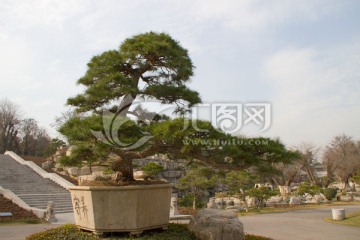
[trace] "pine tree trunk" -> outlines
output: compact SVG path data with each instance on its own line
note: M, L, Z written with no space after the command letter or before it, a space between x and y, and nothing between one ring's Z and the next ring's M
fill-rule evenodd
M113 162L111 167L113 171L118 173L117 176L117 181L124 181L128 182L130 181L134 181L133 171L132 166L132 162L131 160L127 160L119 159L121 160L116 160Z

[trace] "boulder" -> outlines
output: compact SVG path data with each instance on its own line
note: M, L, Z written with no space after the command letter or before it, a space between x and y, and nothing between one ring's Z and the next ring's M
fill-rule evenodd
M283 201L283 197L279 196L271 196L271 198L267 201L270 202L275 203L279 203Z
M210 209L218 209L218 207L216 203L215 202L215 198L210 198L208 203L207 204L207 208Z
M315 197L312 199L313 204L314 203L319 203L323 201L324 200L321 196L320 194L317 194L313 196Z
M234 206L229 206L224 209L227 210L232 210L237 213L238 212L246 210L245 209L238 205Z
M301 204L301 198L299 197L291 197L289 203L291 205L297 205Z
M78 175L82 176L83 175L91 175L92 173L90 169L90 167L81 167L78 172Z
M52 161L47 161L43 163L42 164L42 168L46 170L49 170L55 166L55 163Z
M78 176L78 173L79 171L77 167L69 167L67 170L70 175L73 176Z
M248 197L248 195L245 200L248 206L251 207L255 207L256 205L256 198L252 197Z
M227 205L230 206L234 206L235 204L233 200L231 200L227 202Z
M315 197L309 202L312 203L319 204L320 203L320 199L319 198L315 198Z
M177 178L181 177L182 171L166 171L162 173L162 176L166 178Z
M148 173L147 175L144 171L135 171L133 174L135 180L143 180L148 177Z
M235 213L218 209L206 209L199 212L194 216L192 216L189 224L188 225L188 229L195 234L197 240L244 240L245 238L243 224L239 221L238 217Z

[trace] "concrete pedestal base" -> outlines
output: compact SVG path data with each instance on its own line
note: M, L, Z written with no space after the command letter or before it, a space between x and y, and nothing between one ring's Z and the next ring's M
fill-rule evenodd
M333 220L338 220L340 221L345 219L345 209L332 209L332 212Z

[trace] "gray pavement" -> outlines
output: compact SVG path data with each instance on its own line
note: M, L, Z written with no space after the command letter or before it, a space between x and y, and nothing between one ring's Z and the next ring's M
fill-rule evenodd
M18 225L6 225L0 226L0 239L3 240L22 240L26 239L26 236L28 236L34 233L40 232L52 228L57 227L57 225L47 224L20 224Z
M360 228L335 224L322 221L326 217L331 217L331 207L322 209L302 210L284 213L263 214L259 215L240 217L240 221L244 223L245 232L248 233L270 237L276 240L360 240ZM69 223L74 223L74 218L72 213L67 213L63 214L57 214L58 222L51 224L34 224L12 225L0 225L0 240L24 240L28 235L56 227L62 224ZM355 211L360 211L360 205L354 205L351 206L340 207L345 209L348 214ZM335 208L340 208L339 206Z
M8 225L0 225L0 240L25 240L27 236L31 235L31 234L47 230L53 228L57 227L60 225L67 223L74 223L74 217L73 213L62 213L60 214L56 214L56 217L58 221L50 224L30 224Z
M302 210L290 212L282 213L263 214L259 215L240 217L240 220L244 225L245 232L258 235L269 237L275 240L360 240L360 227L347 226L325 222L323 219L327 217L332 217L331 208L323 208L325 209ZM360 205L351 205L353 206L335 207L338 208L344 208L347 214L356 211L360 211Z

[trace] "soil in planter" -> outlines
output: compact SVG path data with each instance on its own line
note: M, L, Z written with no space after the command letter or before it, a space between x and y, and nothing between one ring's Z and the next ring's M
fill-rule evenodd
M142 180L124 181L117 182L106 180L96 180L88 181L86 180L81 182L80 186L121 186L140 185L150 185L163 184L167 184L170 182L167 182L159 180Z

